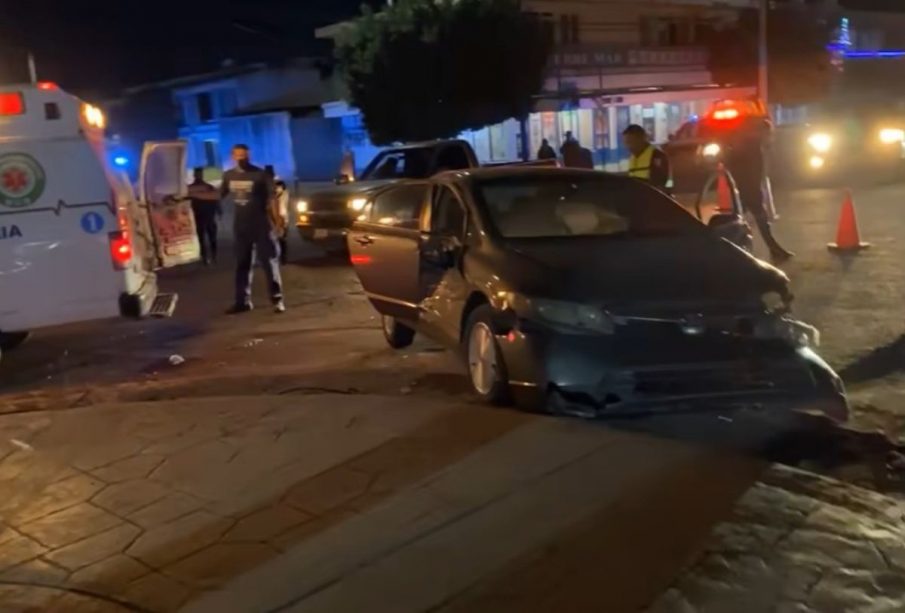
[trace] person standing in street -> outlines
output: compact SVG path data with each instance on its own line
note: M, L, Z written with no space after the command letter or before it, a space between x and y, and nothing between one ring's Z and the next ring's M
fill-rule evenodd
M210 265L216 262L218 249L218 218L223 216L220 200L220 195L214 186L204 181L203 176L203 168L199 167L193 170L194 181L188 186L188 192L195 220L200 247L202 260L205 265Z
M672 178L670 162L668 156L661 150L652 144L646 131L641 125L631 124L623 132L623 141L630 154L628 176L642 180L667 193L672 189Z
M251 298L255 255L263 267L267 280L269 293L275 313L285 312L279 263L279 248L273 220L277 217L274 210L274 189L272 180L265 171L251 163L248 145L238 144L232 148L232 156L236 166L224 173L221 191L221 197L233 203L235 216L234 229L237 263L235 281L235 301L227 313L234 314L247 312L253 309Z
M289 217L289 206L290 196L285 182L281 180L276 180L275 187L276 211L279 217L279 226L277 229L280 251L280 261L281 265L286 265L288 261L288 245Z
M743 208L753 216L761 236L769 250L772 261L776 264L782 264L795 255L783 247L773 235L770 216L763 192L767 174L766 155L770 137L770 123L760 118L750 118L729 140L725 161L725 165L735 181Z
M538 150L537 155L537 159L540 160L556 159L557 157L556 153L552 146L550 145L548 140L544 138Z

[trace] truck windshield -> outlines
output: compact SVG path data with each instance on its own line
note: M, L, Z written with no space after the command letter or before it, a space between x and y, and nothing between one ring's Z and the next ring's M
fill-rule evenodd
M431 174L431 156L434 149L426 148L403 149L387 150L376 156L363 172L361 179L366 180L413 179L426 178Z
M636 181L617 177L575 176L557 174L557 176L519 176L479 181L476 187L476 195L486 210L492 224L503 238L544 238L578 236L617 236L640 237L686 235L702 232L704 227L670 198L655 189Z

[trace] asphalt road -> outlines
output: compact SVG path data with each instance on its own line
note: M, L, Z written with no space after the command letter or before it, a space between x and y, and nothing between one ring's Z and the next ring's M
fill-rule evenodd
M260 276L256 284L256 303L265 307L245 316L228 317L222 314L232 298L232 275L228 252L214 268L190 266L164 273L162 287L182 296L174 318L167 320L97 322L38 332L21 349L7 354L0 370L0 393L5 395L6 411L58 407L122 397L148 399L229 394L285 393L309 390L468 398L466 383L456 357L422 340L409 350L397 353L385 347L376 319L347 263L323 258L293 238L291 263L283 269L289 312L280 317L269 312ZM901 306L905 288L901 264L905 259L905 218L901 214L905 185L856 189L855 197L862 234L873 248L850 257L830 254L825 245L834 239L843 192L840 188L779 192L776 199L781 217L776 226L778 237L798 255L784 267L792 279L798 316L822 329L821 353L848 381L855 409L851 424L859 430L880 430L893 441L905 436L905 327ZM846 463L863 452L837 449L853 446L833 437L797 446L821 457L825 465ZM679 425L653 426L669 435L723 440L727 433L711 431L683 418ZM887 450L873 438L865 445L878 447L880 456ZM172 355L186 360L176 367L168 362Z

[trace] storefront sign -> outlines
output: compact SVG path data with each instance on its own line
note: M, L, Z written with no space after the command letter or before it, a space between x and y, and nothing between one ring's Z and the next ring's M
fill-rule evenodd
M708 57L706 49L694 47L660 48L604 48L580 47L556 51L553 56L553 65L560 69L569 69L592 68L600 70L607 69L632 69L683 67L697 67L705 65Z

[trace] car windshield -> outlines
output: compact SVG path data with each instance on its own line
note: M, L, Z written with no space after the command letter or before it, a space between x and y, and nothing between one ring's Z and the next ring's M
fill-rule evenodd
M416 148L414 149L398 149L385 151L375 157L362 174L361 180L419 179L428 177L430 173L432 148Z
M476 196L486 210L491 224L502 237L511 239L583 236L631 236L635 237L694 234L702 231L704 227L669 197L653 188L637 181L604 175L527 175L481 180L476 185Z

